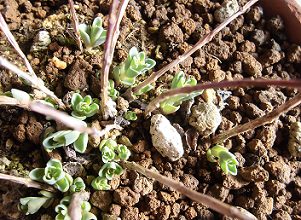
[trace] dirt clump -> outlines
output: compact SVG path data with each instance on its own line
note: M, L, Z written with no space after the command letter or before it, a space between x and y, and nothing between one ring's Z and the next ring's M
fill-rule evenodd
M183 33L181 29L177 24L173 23L169 24L168 24L162 27L160 31L160 34L163 40L170 43L182 43L184 39Z
M30 116L28 122L28 124L26 126L26 135L29 141L34 142L32 143L39 144L40 142L40 136L42 133L43 129L43 125L39 122L37 120L34 116Z
M114 196L114 202L115 202L120 205L124 207L132 206L139 202L140 196L140 194L135 192L128 187L120 187L114 191L113 198Z
M77 59L73 65L71 67L64 81L64 86L70 90L74 91L78 90L82 90L86 88L88 88L87 77L92 71L92 66L86 61L81 59Z
M109 211L110 206L112 202L113 198L110 192L108 191L95 191L91 196L91 197L90 201L92 205L106 212Z
M269 173L265 169L260 166L256 165L257 166L245 167L240 170L240 174L244 180L251 182L252 181L256 182L267 181L269 178Z
M241 61L243 65L243 69L248 75L257 77L260 76L261 76L262 68L262 66L260 62L256 60L257 59L250 54L246 52L235 52L235 56L236 60Z

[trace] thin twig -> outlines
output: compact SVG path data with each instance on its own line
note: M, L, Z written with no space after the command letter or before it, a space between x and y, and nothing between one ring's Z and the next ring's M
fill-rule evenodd
M76 14L75 7L74 9L74 4L73 0L68 0L68 1L70 8L72 22L75 38L75 40L81 52L83 51L83 49L80 35L79 28L79 23L78 18Z
M0 66L2 66L7 69L15 73L20 78L21 78L31 85L33 87L41 91L58 103L58 104L61 109L65 109L66 108L63 102L51 91L46 87L45 87L44 83L41 78L36 78L23 71L13 64L6 59L0 56Z
M134 98L133 94L137 93L139 91L146 86L149 85L154 82L165 73L189 57L194 53L200 49L206 44L212 40L214 36L224 28L231 22L239 16L246 12L251 6L255 4L258 0L251 0L240 9L239 11L228 18L216 27L214 30L207 34L196 43L193 47L183 54L181 55L170 63L158 71L153 73L145 80L144 81L133 88L129 88L123 95L125 97L131 102Z
M28 178L17 177L15 176L4 174L0 173L0 178L1 180L5 180L13 182L19 184L25 185L26 187L40 189L45 190L51 192L57 192L57 190L51 186L46 184L40 183L32 180Z
M103 130L99 130L94 128L86 127L86 123L73 117L64 112L56 110L48 106L38 102L32 102L28 105L31 110L44 115L47 116L51 117L53 119L62 123L68 127L81 132L86 133L90 135L101 137L103 136L111 130L113 129L117 129L122 130L122 127L112 124L114 125L107 125Z
M23 60L29 72L33 78L37 80L37 77L33 70L33 69L25 55L20 48L14 37L10 31L8 26L3 17L1 13L0 14L0 27L3 32L6 36L8 40L10 43L21 57Z
M168 91L163 93L150 102L145 111L145 115L148 116L150 115L152 111L159 107L160 103L166 99L172 96L183 94L187 94L193 92L211 88L216 88L235 87L239 87L258 86L262 87L269 86L279 86L295 88L301 88L301 80L274 80L258 79L254 80L250 79L244 79L242 80L225 81L217 82L213 82L198 84L195 86L190 86L174 89L172 89Z
M122 0L119 5L119 0L113 0L110 11L109 18L109 22L104 50L103 67L101 77L101 104L102 102L101 109L102 113L105 120L109 118L114 116L113 113L114 111L113 106L108 104L108 100L109 98L108 94L109 74L110 68L113 58L115 46L119 35L119 27L124 13L129 0ZM119 6L119 10L118 7Z
M21 102L14 98L8 97L9 96L0 95L0 105L6 105L17 106L25 109L29 109L28 103L24 102Z
M164 176L158 173L143 167L133 162L129 162L123 161L121 163L123 167L128 168L126 169L134 170L146 176L147 177L152 178L163 184L176 190L182 194L199 203L201 203L208 206L209 208L214 210L224 215L234 218L242 219L247 220L252 220L256 219L246 215L236 208L220 201L219 200L204 194L202 194L194 190L187 188L184 184L167 177Z
M213 143L221 143L227 139L228 139L241 133L251 130L253 130L258 127L261 126L271 123L275 120L282 114L288 111L297 106L301 103L301 94L298 94L298 95L284 103L274 110L267 114L261 117L246 123L242 125L240 125L222 133L213 137L212 142Z
M71 220L81 220L82 218L82 210L81 205L83 201L88 201L90 196L90 193L85 191L80 191L82 192L76 192L73 194L72 195L70 203L68 207L68 215L70 216Z

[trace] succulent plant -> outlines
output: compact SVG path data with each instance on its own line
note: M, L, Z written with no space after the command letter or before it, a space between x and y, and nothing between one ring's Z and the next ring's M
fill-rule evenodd
M126 120L133 121L137 120L137 116L135 112L131 111L127 111L124 115L124 117Z
M108 180L104 177L99 177L99 176L97 177L92 181L91 186L96 190L110 190L111 188L112 187L108 184Z
M115 101L119 95L119 92L114 88L115 84L113 80L109 80L109 86L108 91L109 89L109 95L113 101Z
M89 95L85 96L84 98L78 93L74 93L71 99L71 106L73 111L71 113L72 116L76 118L81 120L85 120L88 117L90 117L96 114L99 110L98 100L93 100L91 96Z
M225 174L237 175L237 167L235 167L239 164L237 160L235 155L228 151L228 149L220 145L217 145L207 150L207 157L208 161L213 162L217 162Z
M103 165L99 171L98 175L100 176L98 177L104 177L109 180L112 180L114 175L121 175L123 173L123 169L120 165L115 162L108 162Z
M154 67L156 63L153 59L147 58L145 52L138 52L138 50L136 47L132 47L129 52L127 59L122 63L114 68L113 72L113 76L117 83L119 83L123 84L128 87L133 85L135 83L136 77L144 73Z
M201 94L201 92L194 92L190 94L171 96L173 97L168 98L162 102L160 103L160 107L163 113L166 114L170 114L175 112L179 109L181 104L185 101L193 98ZM196 80L193 76L189 76L187 79L183 71L179 71L174 77L171 83L171 89L179 88L187 86L193 86L197 84Z
M45 168L37 168L33 170L29 173L29 177L33 180L48 183L46 184L52 185L57 189L61 191L61 192L65 192L68 191L73 181L73 179L68 173L64 172L62 165L60 161L56 159L52 159L47 162L47 163Z
M126 146L124 145L117 144L116 141L115 141L111 139L105 139L100 143L99 150L101 151L102 155L102 161L105 163L107 163L111 161L126 160L128 159L131 153L130 152Z
M80 153L84 153L87 147L88 141L88 134L84 133L80 133L79 131L69 130L65 130L61 131L58 131L52 134L51 134L43 140L43 145L46 151L50 152L54 149L61 147L66 146L73 144L75 151Z
M72 193L79 192L85 190L86 186L82 178L80 177L76 177L78 178L75 178L71 186L70 187L69 191Z
M49 192L42 190L38 193L42 196L40 197L29 197L21 198L20 200L19 209L23 211L27 215L36 213L41 207L48 208L52 203L54 199L53 200L54 194Z
M55 208L56 213L58 213L55 218L55 220L71 220L70 216L68 214L68 207L70 203L71 197L69 196L65 196ZM81 206L81 213L82 215L81 220L97 220L97 218L94 214L90 212L91 208L91 207L90 203L86 201L82 201Z
M102 20L100 17L96 17L93 22L91 26L84 24L80 24L79 26L79 30L82 41L83 39L84 44L88 50L89 50L102 44L105 42L106 38L107 31L102 27Z

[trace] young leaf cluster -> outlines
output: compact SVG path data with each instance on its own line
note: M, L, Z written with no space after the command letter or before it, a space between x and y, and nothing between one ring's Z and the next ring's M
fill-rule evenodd
M100 45L104 43L106 39L106 35L107 31L102 27L102 20L100 17L96 17L93 22L91 26L84 24L80 24L79 26L79 30L81 38L83 40L85 47L86 45L87 50L89 50Z
M239 164L237 160L235 155L228 151L228 149L220 145L216 145L207 151L207 157L208 161L213 162L217 162L225 174L237 175L237 167L235 167Z
M21 211L25 212L26 215L33 214L37 212L41 207L47 208L51 205L54 200L54 194L49 192L42 190L38 193L42 196L40 197L28 197L22 198L20 199L20 203L18 207Z
M29 173L29 177L33 180L46 183L53 186L57 189L62 192L67 192L72 184L73 183L73 179L69 174L64 171L62 165L60 161L56 159L52 159L47 162L47 163L45 168L37 168L33 170Z
M107 181L112 180L113 176L114 178L114 175L121 175L123 172L123 168L117 163L115 161L123 160L127 160L130 156L130 152L126 146L125 145L117 144L115 140L109 139L104 139L100 144L99 148L101 152L101 157L104 164L99 171L98 176L93 180L91 184L94 189L99 190L108 190L111 188Z
M71 115L76 118L81 120L85 120L88 117L90 117L96 114L99 110L99 104L98 106L99 101L96 99L91 99L93 98L89 95L85 96L84 98L78 93L74 93L72 96L71 100L71 104L72 110Z
M154 67L156 63L153 59L147 58L145 52L138 52L138 50L136 47L132 47L129 52L127 59L122 63L114 68L113 72L113 76L116 81L118 84L122 84L129 87L133 85L136 81L136 77L143 74Z
M71 220L70 216L68 214L68 207L70 204L71 196L65 196L55 208L55 211L57 214L55 218L55 220ZM91 204L90 203L86 201L82 201L81 204L81 212L82 216L81 220L97 220L97 218L94 214L90 212L91 208Z
M83 153L84 153L87 147L88 141L88 134L86 133L80 133L79 131L71 130L61 130L63 131L58 131L49 135L49 136L44 139L42 143L46 151L50 152L55 149L60 147L67 146L72 144L76 152Z
M175 112L179 109L181 104L185 101L193 98L201 94L201 92L192 92L194 93L179 95L173 96L167 99L160 103L160 107L163 113L166 114L170 114ZM197 83L196 79L192 76L185 77L185 75L183 71L179 71L174 77L171 83L171 89L180 88L188 86L195 86Z

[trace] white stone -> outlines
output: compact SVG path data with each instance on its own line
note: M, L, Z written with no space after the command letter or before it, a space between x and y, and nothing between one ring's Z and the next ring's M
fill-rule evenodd
M175 161L182 157L184 153L184 150L182 140L180 135L177 131L171 124L167 118L161 114L157 114L152 116L151 120L150 133L152 137L152 141L153 145L163 157L168 157L171 161Z
M225 0L222 4L220 8L217 9L214 13L214 17L216 21L221 23L222 22L226 19L228 18L234 14L239 11L239 5L237 1L238 0Z
M215 132L215 131L220 124L222 120L222 117L218 108L215 104L211 102L206 103L204 102L199 103L199 104L192 107L192 113L189 118L189 124L198 130L199 134L204 137L206 137Z
M48 31L42 30L43 31L39 31L37 35L35 36L31 49L31 51L35 52L38 51L45 50L47 49L49 44L51 43L51 39Z

